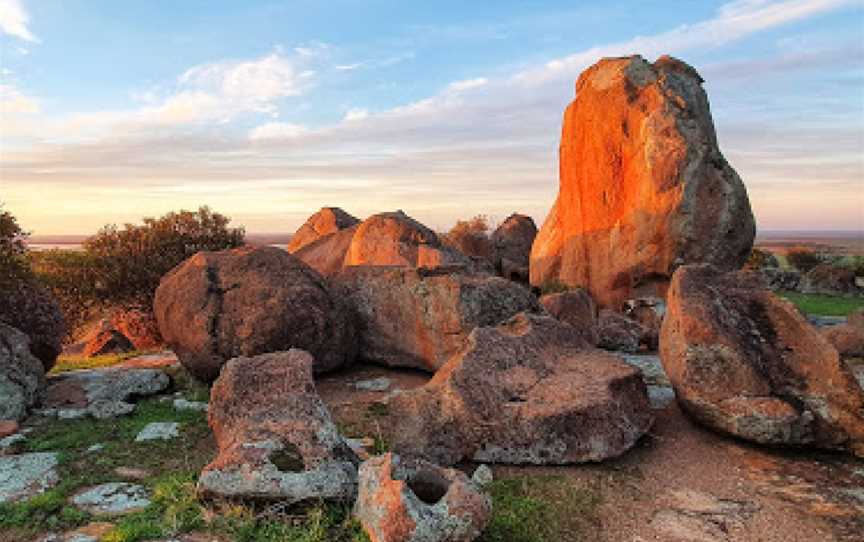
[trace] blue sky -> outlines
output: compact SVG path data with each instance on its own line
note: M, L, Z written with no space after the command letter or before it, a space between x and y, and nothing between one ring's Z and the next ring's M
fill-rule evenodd
M206 203L256 232L291 231L322 205L338 205L359 216L399 208L432 226L444 229L456 219L482 213L500 219L514 211L527 212L542 222L557 193L557 149L562 115L580 71L604 55L641 54L650 60L667 52L692 64L705 78L722 150L747 184L760 229L864 229L864 2L857 0L786 0L591 2L320 2L0 0L0 200L35 234L90 233L106 222L120 223Z

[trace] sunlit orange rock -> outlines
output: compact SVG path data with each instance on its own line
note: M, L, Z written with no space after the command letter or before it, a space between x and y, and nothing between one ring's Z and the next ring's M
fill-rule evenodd
M603 59L580 75L576 85L576 98L565 111L560 148L560 194L534 242L531 255L530 281L534 286L553 281L586 288L602 307L617 307L628 298L664 294L674 268L683 263L708 262L727 270L740 267L748 258L756 228L744 184L720 152L702 79L693 68L678 60L664 56L652 64L639 56Z
M322 238L353 226L359 223L358 219L338 207L323 207L317 212L310 216L307 220L293 235L287 247L288 252L293 253L305 246Z

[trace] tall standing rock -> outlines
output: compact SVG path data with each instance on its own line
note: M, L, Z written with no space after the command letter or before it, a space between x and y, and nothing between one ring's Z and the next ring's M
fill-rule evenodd
M507 218L492 234L491 239L494 249L494 266L498 274L509 279L527 283L529 276L529 261L532 245L537 234L537 228L532 218L525 215L514 213Z
M674 270L680 264L707 262L727 270L740 267L749 256L756 227L744 184L720 152L701 76L684 62L665 56L651 64L639 56L603 59L582 73L576 84L576 98L565 111L560 148L560 185L558 197L532 246L530 280L536 286L552 280L586 288L601 306L617 308L627 299L647 295L663 295Z
M718 431L762 444L844 449L864 457L864 394L851 372L841 361L837 352L792 304L767 290L756 274L745 272L722 273L707 264L680 267L674 274L668 296L668 307L661 331L660 350L663 366L673 386L681 408L702 424Z
M360 222L357 218L337 207L323 207L317 212L310 216L306 221L293 235L287 247L288 252L294 253L307 245L325 237L354 226Z
M353 361L357 346L353 323L343 302L333 294L321 275L290 254L278 248L248 246L219 252L199 252L164 276L155 294L154 309L162 337L177 354L182 364L197 378L210 382L218 376L221 366L230 358L298 348L306 350L314 355L316 372L331 370Z

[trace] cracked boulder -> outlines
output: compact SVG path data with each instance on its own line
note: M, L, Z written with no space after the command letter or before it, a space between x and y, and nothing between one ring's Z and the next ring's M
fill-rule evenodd
M286 352L275 352L252 357L240 357L230 360L213 386L208 419L219 450L217 457L202 471L198 483L198 493L204 497L242 498L294 502L312 500L351 501L356 492L358 458L338 432L328 410L316 392L313 377L314 360L310 354L301 350L293 349Z
M491 513L491 500L461 471L445 468L420 460L404 460L391 452L368 460L360 466L358 497L354 513L373 542L470 542L479 537L489 520Z
M335 278L335 282L354 308L361 333L360 357L365 360L390 366L411 367L434 372L462 347L471 331L478 326L495 325L522 311L540 311L539 304L527 288L500 277L468 273L460 269L421 269L359 266L347 268Z
M345 257L357 227L353 226L322 237L305 245L292 254L317 271L322 275L329 278L337 274L343 269Z
M765 445L807 446L848 451L864 457L864 393L838 353L791 303L772 294L756 274L747 272L723 273L708 265L692 265L679 268L673 277L667 300L668 306L661 333L661 358L682 409L701 424L723 433Z
M310 244L340 231L351 228L361 222L357 218L338 207L323 207L317 212L310 216L306 221L292 236L287 248L288 252L293 253Z
M98 369L71 371L50 377L44 400L42 413L63 418L76 418L88 415L99 419L108 418L129 414L135 410L135 401L140 398L156 394L166 390L170 384L170 379L165 372L157 369L134 369L119 367L109 367Z
M154 310L163 339L177 354L181 362L196 378L210 382L217 377L222 366L228 359L296 348L304 349L315 355L315 372L332 370L352 362L356 352L356 341L353 323L340 299L334 296L322 276L294 256L278 248L245 246L237 249L215 252L199 252L163 277L155 295Z
M41 393L45 387L45 379L43 363L30 352L30 341L27 335L12 327L0 323L0 420L21 420L38 400Z
M650 428L653 418L645 384L638 370L617 357L589 346L571 327L550 317L521 313L495 327L478 327L470 335L463 349L451 358L425 386L395 396L390 400L389 411L399 413L393 445L393 450L407 457L419 457L444 465L451 465L463 460L516 464L566 464L601 460L622 455Z

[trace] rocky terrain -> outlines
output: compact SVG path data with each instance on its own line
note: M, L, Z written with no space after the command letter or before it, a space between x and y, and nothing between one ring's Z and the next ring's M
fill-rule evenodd
M81 340L57 361L64 326L49 295L21 288L26 302L0 310L0 538L5 542L261 541L484 542L601 541L857 541L864 529L864 362L864 311L819 327L770 289L766 273L740 269L751 252L755 226L744 184L720 153L701 79L693 68L677 59L605 58L584 72L563 122L559 197L539 233L531 218L514 213L492 234L487 255L465 253L401 210L360 218L330 206L310 216L286 249L252 246L196 253L162 277L152 307L107 314ZM858 296L846 277L817 267L804 283Z

